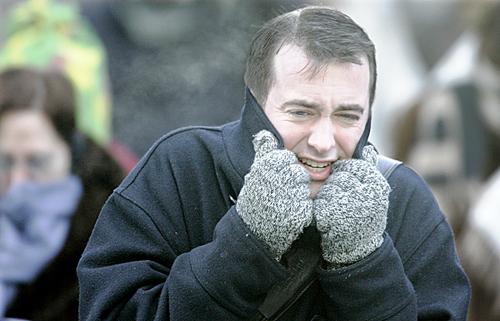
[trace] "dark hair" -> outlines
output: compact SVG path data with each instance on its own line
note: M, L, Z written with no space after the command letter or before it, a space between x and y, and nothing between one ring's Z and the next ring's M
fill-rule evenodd
M274 80L273 63L274 57L285 44L294 44L304 51L313 64L310 70L314 73L332 62L347 62L361 64L360 58L366 57L369 63L370 77L370 107L373 102L376 85L376 68L375 49L373 44L363 29L348 16L333 8L310 6L280 15L266 23L255 35L252 41L247 61L245 76L245 83L255 96L257 100L262 106L265 102L270 88Z
M73 87L69 80L62 74L54 70L38 70L30 68L15 67L7 69L0 74L0 118L6 113L11 111L30 110L38 110L47 116L60 136L70 145L75 128L75 99Z

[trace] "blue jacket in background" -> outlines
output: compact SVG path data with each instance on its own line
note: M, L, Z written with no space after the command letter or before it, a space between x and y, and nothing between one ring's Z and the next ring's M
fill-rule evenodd
M246 227L233 206L254 158L252 136L263 128L280 137L251 95L247 94L247 100L240 120L220 127L198 127L180 129L161 138L109 198L100 215L78 268L80 287L80 320L246 320L253 317L271 287L288 276L289 272ZM281 320L310 320L317 315L329 320L361 321L366 320L466 320L470 291L468 280L459 262L451 230L425 182L407 166L399 165L388 180L392 189L385 238L382 246L366 258L350 266L331 271L318 267L318 282L303 295Z

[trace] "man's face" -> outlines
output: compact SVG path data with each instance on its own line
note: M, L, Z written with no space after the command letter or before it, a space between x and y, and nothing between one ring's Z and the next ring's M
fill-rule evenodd
M362 65L350 63L331 63L317 73L313 75L307 69L311 62L300 48L294 45L285 45L276 56L274 62L274 71L275 81L270 90L264 106L264 111L283 139L285 148L295 153L304 167L309 173L311 181L311 196L315 196L321 186L331 173L333 164L336 160L351 158L367 122L369 111L369 69L367 59L362 59Z

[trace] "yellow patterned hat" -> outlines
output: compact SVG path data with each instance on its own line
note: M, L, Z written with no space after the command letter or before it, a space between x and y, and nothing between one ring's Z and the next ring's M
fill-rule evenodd
M78 128L94 139L98 144L105 145L109 143L111 132L111 105L105 52L99 39L88 24L79 13L79 9L76 3L60 3L50 0L27 0L15 8L8 14L5 25L0 27L7 32L4 45L0 50L0 69L16 66L32 66L44 68L58 68L67 74L73 83L77 94L77 111L76 116Z

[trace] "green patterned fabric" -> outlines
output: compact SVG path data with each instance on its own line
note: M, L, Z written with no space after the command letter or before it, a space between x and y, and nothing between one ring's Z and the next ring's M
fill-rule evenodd
M77 122L78 128L89 135L98 143L102 145L109 143L111 132L111 106L109 93L105 52L102 45L90 26L80 15L76 4L58 2L50 0L29 0L11 10L1 28L7 32L4 45L0 52L0 68L19 66L32 66L44 68L57 68L63 70L69 77L77 90Z

